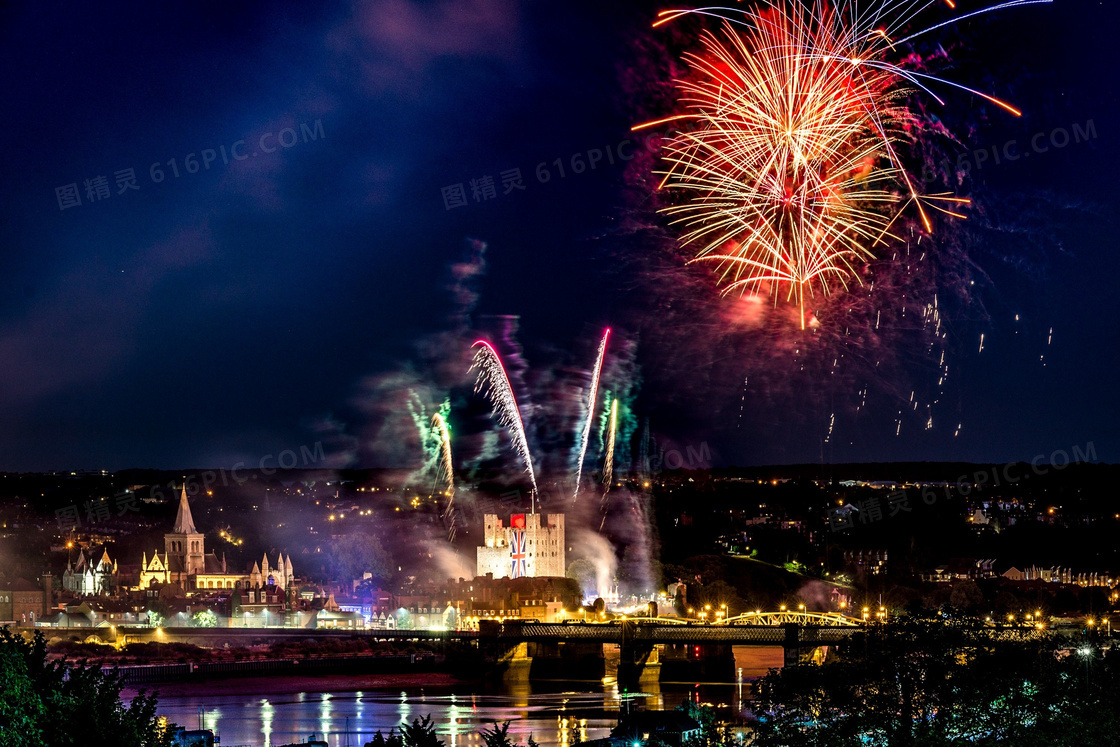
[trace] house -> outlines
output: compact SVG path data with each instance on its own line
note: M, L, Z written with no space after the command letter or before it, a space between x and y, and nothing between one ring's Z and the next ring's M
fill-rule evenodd
M701 725L682 711L637 711L624 717L610 735L614 739L624 740L627 744L644 743L653 741L674 747L681 747L701 737Z
M42 618L47 611L47 598L45 588L21 578L17 578L8 583L0 584L0 622L13 622L19 625L33 626L37 620Z

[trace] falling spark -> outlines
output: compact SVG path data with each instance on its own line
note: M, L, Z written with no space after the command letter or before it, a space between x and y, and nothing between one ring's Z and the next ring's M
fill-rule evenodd
M432 418L432 428L440 443L441 458L439 472L446 476L447 485L446 494L448 501L443 516L448 523L449 541L454 541L456 530L456 521L453 507L455 492L455 487L450 434L446 419L439 413L435 413ZM437 479L441 475L437 474Z
M604 468L604 476L603 480L609 491L613 478L614 456L617 422L618 398L613 398L611 404L611 412L609 424L608 436Z
M601 502L601 507L603 514L600 531L605 523L606 515L607 500L613 481L614 456L617 420L618 398L612 398L610 418L603 479L605 488Z
M592 373L591 384L589 389L584 424L580 441L580 447L576 470L575 485L573 497L573 503L578 497L580 488L582 469L594 417L599 382L610 332L610 328L607 328L600 343L595 364Z
M532 498L534 502L538 491L534 470L528 445L523 420L510 381L499 356L490 343L479 339L473 345L477 350L473 358L471 369L478 369L475 392L484 394L490 401L498 422L508 430L514 450L522 460L532 486Z
M984 341L985 337L984 333L981 333L980 338L979 348L978 352L981 354L984 348Z

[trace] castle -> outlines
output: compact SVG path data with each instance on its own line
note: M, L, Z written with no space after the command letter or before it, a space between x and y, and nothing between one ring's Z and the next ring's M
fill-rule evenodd
M508 528L496 514L485 514L484 519L484 545L477 548L477 575L482 576L493 573L493 578L550 577L564 577L566 570L565 555L564 514L552 514L546 517L546 523L542 527L542 514L512 514Z
M138 589L148 589L153 584L177 584L186 592L214 589L250 589L273 585L285 590L295 584L294 573L290 557L278 556L275 565L270 564L267 555L248 572L229 572L224 555L220 559L215 552L206 553L204 535L195 528L184 484L174 526L170 533L165 534L165 550L162 555L156 550L149 561L146 551L142 560Z

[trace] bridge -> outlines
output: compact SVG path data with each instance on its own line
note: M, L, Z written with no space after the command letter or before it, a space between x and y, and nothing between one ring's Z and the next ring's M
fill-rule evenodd
M551 623L529 622L481 623L477 638L523 642L586 642L622 644L700 644L709 643L733 645L786 646L792 640L802 647L813 647L843 642L857 630L857 626L841 621L801 615L806 619L787 619L777 624L757 623L713 624L691 623L640 618L602 623L584 622Z
M480 622L477 641L488 662L508 679L547 678L581 670L595 677L617 646L617 678L626 685L659 681L664 665L681 677L734 680L734 646L782 647L784 666L797 665L805 653L843 643L862 629L862 622L838 615L785 611L777 613L755 613L712 624L669 618L634 618L603 622L581 622L545 623L532 621Z
M659 680L663 664L675 675L686 679L734 679L734 646L782 647L786 666L797 664L806 653L842 644L861 629L864 622L838 614L782 611L749 613L715 623L675 618L619 618L607 621L540 622L532 620L480 621L478 630L367 630L284 628L158 628L134 627L98 628L44 630L48 637L111 640L121 643L144 642L190 643L209 648L231 648L299 641L362 638L390 641L457 642L473 646L491 671L513 680L533 678L600 678L615 670L623 683Z

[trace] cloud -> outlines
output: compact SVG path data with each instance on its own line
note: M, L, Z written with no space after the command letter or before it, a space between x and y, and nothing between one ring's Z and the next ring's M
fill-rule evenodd
M420 82L427 67L440 58L489 58L514 63L520 55L521 40L518 3L507 0L445 0L433 3L404 0L383 0L379 2L355 2L352 20L329 36L328 47L353 59L362 73L362 82L374 89L394 88Z
M208 224L180 228L166 240L153 245L112 266L89 260L70 271L20 317L9 319L0 329L0 397L27 406L39 398L75 385L97 382L125 366L134 351L138 329L160 283L178 271L206 262L213 253L213 239Z

